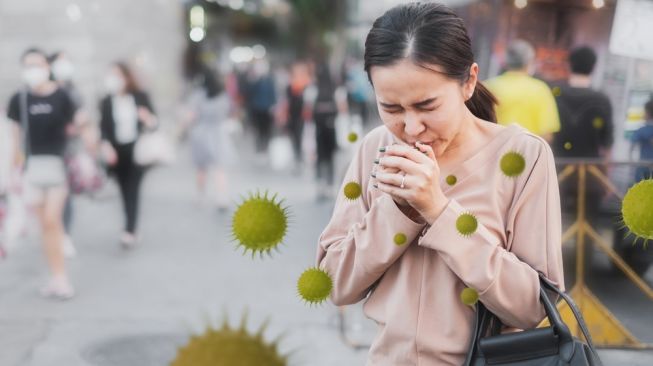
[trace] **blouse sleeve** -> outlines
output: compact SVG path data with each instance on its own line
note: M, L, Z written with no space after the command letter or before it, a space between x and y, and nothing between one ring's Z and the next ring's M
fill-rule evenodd
M372 192L368 188L373 161L378 147L367 139L362 144L349 167L339 193L332 217L319 239L317 254L317 265L332 276L333 286L331 297L334 304L339 305L353 304L365 298L373 285L394 262L401 256L422 231L424 225L415 222L403 214L389 195ZM362 189L360 198L352 200L346 198L343 192L346 185L351 182L359 184ZM401 245L395 244L395 236L402 240L397 240Z
M535 160L530 171L525 170L523 174L528 174L525 182L515 195L506 220L507 243L503 243L480 222L472 233L463 230L467 235L461 234L455 226L459 217L469 211L453 198L442 213L419 241L419 245L438 251L452 271L468 286L478 291L480 301L506 325L523 329L535 327L543 318L545 313L539 298L540 285L538 271L564 290L561 248L561 218L558 186L553 156L549 147L543 140L537 138L538 143L533 145L530 156Z

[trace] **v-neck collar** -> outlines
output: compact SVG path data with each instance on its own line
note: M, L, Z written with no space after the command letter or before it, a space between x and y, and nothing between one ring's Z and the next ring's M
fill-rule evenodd
M468 158L461 163L457 164L456 168L451 171L444 174L440 177L440 183L444 192L454 188L456 186L464 179L477 170L477 168L483 165L490 159L496 159L497 153L499 149L503 148L505 142L517 132L523 128L517 124L514 123L507 126L495 136L485 145ZM456 183L450 186L446 181L447 177L451 175L456 178Z

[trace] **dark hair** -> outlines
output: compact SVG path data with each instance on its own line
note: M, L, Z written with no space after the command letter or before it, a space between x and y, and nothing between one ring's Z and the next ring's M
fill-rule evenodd
M113 66L117 67L123 75L125 79L125 91L128 93L135 93L140 91L140 88L133 73L127 63L123 61L118 61L113 63Z
M31 47L24 51L21 56L20 61L23 62L28 55L33 54L37 54L42 56L49 63L47 54L41 49L35 47Z
M648 119L653 119L653 95L652 98L647 101L644 106L645 114L645 118Z
M587 75L591 74L594 68L597 58L596 53L589 47L585 46L581 46L573 49L570 53L569 58L568 58L572 74L573 73L578 74Z
M202 74L202 86L206 92L207 98L213 98L219 95L224 89L223 85L218 79L213 71L205 67Z
M366 71L371 82L370 70L374 66L389 66L401 60L408 58L417 65L429 69L429 66L437 65L443 67L445 75L462 83L468 80L470 68L474 62L474 58L469 37L463 22L451 9L441 4L417 2L397 6L389 10L375 21L366 39L364 59ZM464 103L476 117L496 123L494 105L498 102L490 91L479 81L471 98Z

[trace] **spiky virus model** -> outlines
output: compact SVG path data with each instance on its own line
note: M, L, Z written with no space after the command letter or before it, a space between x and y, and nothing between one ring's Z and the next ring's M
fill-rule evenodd
M395 245L400 246L406 244L407 240L407 236L403 233L397 233L393 238Z
M525 165L525 159L519 152L512 151L503 155L500 161L500 167L502 172L508 177L513 178L518 176L524 171Z
M319 304L325 301L329 296L333 287L333 282L330 275L324 270L317 268L309 268L301 275L297 283L297 287L300 297L310 304Z
M624 197L622 204L622 214L624 223L631 233L644 240L645 247L649 240L653 240L653 178L641 181L634 185L629 189Z
M461 291L460 297L462 302L466 305L471 306L475 305L478 301L479 299L479 295L477 291L475 289L467 287Z
M352 132L348 134L347 138L349 142L353 143L357 141L358 140L358 136L357 133L353 132Z
M282 201L276 201L276 195L269 197L267 192L263 195L257 192L242 202L235 212L232 219L232 234L234 241L237 241L239 246L243 247L246 252L251 251L252 255L267 253L276 248L282 241L287 231L288 223L288 209L281 206Z
M456 229L461 235L466 237L472 235L476 230L478 225L478 221L474 215L470 213L464 213L459 216L456 221Z
M446 183L451 186L455 185L457 182L457 177L453 175L448 175L446 178Z
M190 341L179 350L174 361L173 360L170 366L287 366L289 357L280 355L277 350L278 340L269 344L265 341L263 335L266 325L262 326L256 334L250 334L246 328L246 316L244 316L240 328L236 329L231 328L226 320L220 329L208 328L204 334L191 337Z
M355 182L348 182L344 187L343 192L345 196L347 199L352 201L357 199L361 196L362 192L362 189L359 183Z

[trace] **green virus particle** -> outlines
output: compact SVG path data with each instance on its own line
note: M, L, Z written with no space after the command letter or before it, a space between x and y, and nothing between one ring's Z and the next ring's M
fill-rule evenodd
M476 230L478 226L478 222L476 218L472 213L466 213L459 216L456 221L456 228L461 235L465 236L469 236L473 234Z
M565 142L564 145L564 149L566 150L570 150L572 149L572 145L571 142Z
M348 134L347 139L350 143L353 143L357 141L358 140L358 136L357 133L353 132L352 132Z
M457 182L457 180L456 176L452 175L448 175L445 180L446 180L446 183L451 186L455 185Z
M263 334L267 325L265 323L256 334L250 334L246 327L246 316L244 316L240 328L234 330L225 320L221 329L214 329L210 327L202 335L194 335L187 344L179 349L175 358L170 365L175 366L232 366L236 365L245 366L288 366L288 356L280 355L277 349L279 340L272 343L266 343Z
M300 297L310 304L319 304L325 301L329 296L333 287L333 282L329 274L324 270L317 268L310 268L303 272L297 283L297 287Z
M395 244L395 245L400 246L404 245L407 241L407 236L403 233L398 233L394 236L393 240Z
M596 129L599 130L603 128L605 124L604 119L600 117L595 117L592 122L592 126Z
M513 178L518 176L524 171L525 165L525 159L521 154L517 152L512 151L503 155L500 161L500 167L503 173L508 177Z
M552 93L555 97L559 97L561 94L561 88L556 86L552 88Z
M353 182L348 182L344 187L344 194L347 199L352 200L352 201L357 199L361 196L362 190L362 189L359 183Z
M283 239L286 234L288 226L288 209L281 206L282 201L276 201L276 195L269 197L267 192L263 195L257 193L244 200L236 210L232 218L232 234L233 240L238 242L238 246L243 247L246 253L251 250L252 256L265 253L269 254L272 249L276 249Z
M649 240L653 240L653 179L647 179L641 181L634 185L629 189L624 197L622 204L622 211L623 221L628 230L638 238L644 240L644 246L646 246Z
M479 295L477 291L475 289L467 287L468 288L463 289L461 293L460 294L460 298L462 302L466 305L471 306L475 305L478 301L479 299Z

